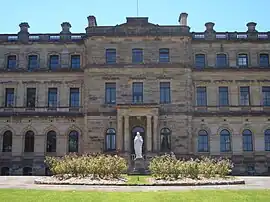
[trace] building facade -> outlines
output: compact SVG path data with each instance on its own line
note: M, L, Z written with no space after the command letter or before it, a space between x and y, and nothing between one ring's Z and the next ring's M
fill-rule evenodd
M71 33L71 25L67 22L61 23L62 29L61 33L45 34L29 34L29 25L25 22L20 24L20 31L16 34L0 34L0 41L0 159L1 175L43 175L49 172L44 163L44 156L62 156L70 152L85 153L102 152L112 154L116 153L126 158L131 166L134 155L133 139L136 132L140 132L144 140L143 151L146 161L157 155L173 151L176 156L185 158L202 156L225 157L231 158L234 163L233 174L267 174L270 170L270 85L269 75L270 32L263 33L256 30L256 22L247 23L247 32L215 32L213 22L207 22L205 32L191 32L187 22L187 14L181 12L178 25L163 26L150 23L146 17L129 17L125 23L114 26L98 26L94 16L89 16L85 33Z

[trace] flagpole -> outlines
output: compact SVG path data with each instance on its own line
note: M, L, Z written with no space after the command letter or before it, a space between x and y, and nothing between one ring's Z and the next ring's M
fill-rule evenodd
M137 0L137 18L139 14L139 0Z

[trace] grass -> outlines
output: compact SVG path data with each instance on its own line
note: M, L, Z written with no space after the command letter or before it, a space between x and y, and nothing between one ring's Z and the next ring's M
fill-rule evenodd
M126 184L150 184L150 181L149 183L148 178L152 177L150 176L145 176L137 175L139 176L134 175L131 175L127 176L123 176L128 180Z
M50 202L54 201L61 202L80 202L84 201L91 202L146 202L162 202L166 201L171 202L198 202L222 202L226 201L231 202L264 202L269 201L270 195L270 190L261 190L257 191L253 190L231 191L211 190L200 190L175 192L171 191L153 192L98 192L76 191L44 191L32 190L0 189L0 197L1 201L6 202L44 202L48 201Z

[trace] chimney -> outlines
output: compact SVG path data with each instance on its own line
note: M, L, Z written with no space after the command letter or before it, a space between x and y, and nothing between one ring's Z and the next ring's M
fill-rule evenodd
M205 24L206 30L204 31L209 32L213 32L216 30L213 29L215 25L216 24L212 22L208 22L206 23Z
M62 30L60 33L61 34L68 34L72 32L70 32L71 24L68 22L64 22L61 24Z
M18 33L18 38L20 42L24 43L28 43L29 39L29 35L28 28L30 28L29 24L27 22L23 22L19 24L20 30Z
M187 20L188 14L186 13L181 13L179 17L179 22L181 26L187 26Z
M93 27L97 26L97 24L95 16L89 16L87 17L88 21L88 27Z
M249 24L248 22L246 26L248 27L247 33L248 32L257 32L256 27L257 23L253 22L249 22Z

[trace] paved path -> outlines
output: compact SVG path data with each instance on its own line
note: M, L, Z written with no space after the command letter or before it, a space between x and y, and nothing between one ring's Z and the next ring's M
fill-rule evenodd
M34 179L37 177L31 176L0 176L0 189L7 188L37 189L54 190L76 190L105 191L130 191L128 192L135 191L153 191L172 190L176 191L185 190L189 190L212 189L235 189L233 190L240 189L269 189L270 192L270 177L239 177L246 181L246 185L232 185L210 186L203 186L197 187L185 186L179 187L181 186L163 186L165 187L157 186L151 186L143 187L129 186L125 187L121 186L93 186L71 185L38 185L34 184Z

